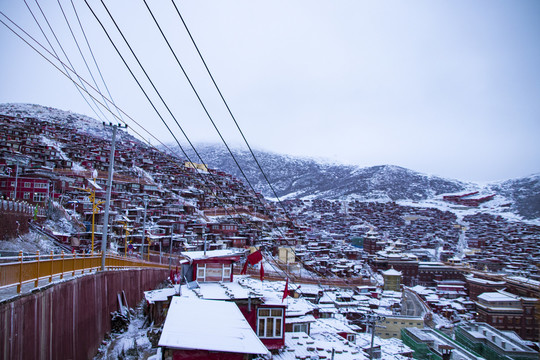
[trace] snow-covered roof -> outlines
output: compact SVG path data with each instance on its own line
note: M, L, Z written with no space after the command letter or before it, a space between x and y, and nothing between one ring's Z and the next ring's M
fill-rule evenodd
M507 293L499 292L486 292L479 295L478 294L478 299L481 299L487 301L492 301L519 302L519 298L515 296L513 296Z
M145 300L146 300L150 303L154 303L160 301L166 301L168 297L176 295L179 293L179 285L176 285L172 288L166 288L157 290L147 291L144 292Z
M401 272L396 270L393 268L387 270L382 272L383 275L390 276L401 276L402 274Z
M253 299L262 297L262 295L247 287L240 285L236 279L232 282L218 282L220 283L210 282L200 283L198 288L190 290L187 285L182 285L182 296L192 298L200 298L208 300L233 300L253 298Z
M158 345L164 347L176 349L199 350L253 354L269 354L268 350L257 336L234 302L194 299L173 297Z
M316 323L312 324L311 331L312 334L323 333L335 333L340 332L353 334L360 330L360 329L357 325L345 323L342 319L332 318L319 318Z
M243 255L246 251L239 251L236 249L227 249L225 250L212 250L204 252L205 251L196 251L182 252L181 254L193 260L201 260L211 258L223 257L234 256L238 256Z
M303 298L295 298L291 297L287 299L287 317L291 317L300 316L304 315L314 310L316 307L314 304Z
M295 332L293 333L285 333L285 349L278 354L274 355L272 359L279 360L314 359L332 358L337 360L361 360L367 358L359 348L345 339L337 335L331 334L325 334L328 336L315 339L303 332ZM332 351L335 354L332 357Z
M102 187L95 182L95 181L91 179L87 179L88 183L94 187L94 188L98 190L102 190Z
M312 323L316 321L315 317L312 315L304 315L306 316L292 317L287 317L286 322L286 324L303 323L308 323L306 322Z

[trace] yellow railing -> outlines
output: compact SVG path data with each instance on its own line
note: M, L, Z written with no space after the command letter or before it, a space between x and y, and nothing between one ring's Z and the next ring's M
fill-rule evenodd
M20 293L22 284L34 281L34 287L37 287L39 280L48 279L51 283L54 277L58 276L61 280L66 275L84 274L86 272L96 271L101 269L101 253L92 254L55 254L51 253L46 255L40 254L39 251L34 255L23 255L21 250L18 257L2 257L0 260L4 262L0 264L0 288L4 287L17 285L17 293ZM135 268L148 267L157 268L168 268L168 265L149 262L134 258L124 257L111 254L107 254L105 260L105 269Z

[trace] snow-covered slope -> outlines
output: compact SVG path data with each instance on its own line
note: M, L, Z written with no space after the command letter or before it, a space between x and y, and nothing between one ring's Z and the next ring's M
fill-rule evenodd
M461 193L479 191L479 196L496 195L488 204L498 207L502 205L527 219L540 219L540 173L524 178L483 185L442 178L413 171L398 166L384 165L363 168L356 166L337 164L306 158L295 157L256 150L255 155L273 187L272 191L248 150L233 150L236 158L247 178L255 190L270 198L278 197L282 199L293 198L316 199L346 199L392 201L422 201L441 200L444 194ZM87 116L40 105L26 104L0 104L0 113L21 118L29 117L38 118L45 122L63 123L80 131L104 139L111 139L111 128ZM223 145L197 144L197 150L202 159L197 158L193 151L187 152L192 161L207 163L209 167L227 172L246 182L245 178ZM126 132L120 131L118 135L119 140L128 136L130 140L139 141ZM41 141L51 141L46 138Z
M387 165L368 167L334 164L307 158L301 158L261 151L253 151L274 189L275 195L259 170L249 151L233 149L234 154L244 173L255 189L271 199L276 195L281 199L294 198L313 199L368 200L391 201L405 200L414 201L441 200L444 194L479 192L477 197L496 194L495 198L486 204L498 208L504 205L504 210L511 210L523 217L529 219L540 218L540 174L524 178L489 184L480 184L448 179L420 173L397 166ZM197 150L203 160L198 159L193 152L187 152L193 162L205 162L211 168L219 169L232 174L245 182L245 179L228 152L223 146L212 144L198 144Z
M0 114L22 118L28 117L35 118L47 123L64 123L68 126L76 128L79 131L98 138L105 139L110 139L112 135L112 130L110 126L105 126L100 122L90 117L72 112L35 104L11 103L0 104ZM118 139L122 139L123 135L135 139L126 132L118 132Z

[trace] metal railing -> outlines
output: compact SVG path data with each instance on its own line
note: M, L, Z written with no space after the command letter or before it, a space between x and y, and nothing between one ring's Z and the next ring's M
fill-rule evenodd
M23 284L34 282L34 287L38 286L39 280L48 279L51 283L54 277L58 276L62 280L65 275L71 275L88 273L101 269L101 253L87 254L67 254L63 252L59 254L52 253L44 255L37 251L35 255L23 255L22 250L17 257L4 257L0 258L4 262L0 264L0 288L17 285L17 293L21 293L21 288ZM107 253L105 263L105 268L109 270L129 268L168 268L168 265L144 261L136 258L124 257Z

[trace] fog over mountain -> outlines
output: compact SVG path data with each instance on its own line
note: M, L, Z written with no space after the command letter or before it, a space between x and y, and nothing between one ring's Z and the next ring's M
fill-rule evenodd
M258 150L253 151L273 188L271 189L248 150L232 149L238 163L255 191L262 193L265 197L285 199L291 198L341 200L412 201L441 201L444 194L479 192L478 197L490 195L495 195L494 199L486 203L486 207L491 207L513 212L526 219L540 219L540 173L526 177L484 184L471 183L424 174L393 165L384 165L364 167L332 163L314 159L289 156ZM46 122L66 123L98 138L111 138L111 129L90 117L49 107L31 104L0 104L0 113L21 117L34 117ZM195 144L201 159L191 150L187 150L188 157L194 162L207 164L211 168L230 173L243 181L247 182L237 165L223 145L209 144ZM121 142L124 137L135 140L129 133L120 131L117 140ZM176 150L179 157L185 159L184 154ZM177 149L176 145L170 145L169 149Z

